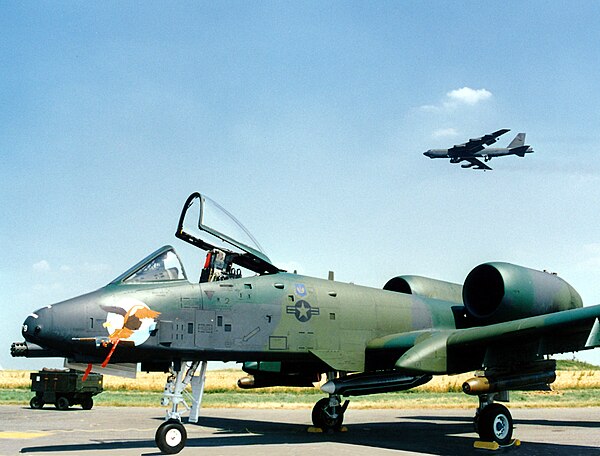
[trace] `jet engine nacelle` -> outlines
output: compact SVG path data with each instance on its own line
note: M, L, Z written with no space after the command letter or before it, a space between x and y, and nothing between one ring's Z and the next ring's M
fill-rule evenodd
M467 276L462 291L463 301L469 316L482 323L499 323L511 320L546 314L582 307L581 297L573 287L553 273L543 272L507 263L496 262L482 264L474 268Z
M462 286L458 284L415 275L405 275L391 278L382 289L407 294L411 294L462 304Z

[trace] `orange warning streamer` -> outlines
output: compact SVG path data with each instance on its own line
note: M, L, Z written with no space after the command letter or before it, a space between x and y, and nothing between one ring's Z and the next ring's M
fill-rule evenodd
M92 363L89 363L82 378L82 381L86 381L92 369Z
M106 358L101 365L102 368L106 367L116 348L120 340L121 339L117 339L114 343L111 349Z

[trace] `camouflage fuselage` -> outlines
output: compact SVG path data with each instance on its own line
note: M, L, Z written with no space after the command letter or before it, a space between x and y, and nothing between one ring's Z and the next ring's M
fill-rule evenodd
M185 280L139 284L111 284L95 292L36 311L37 318L29 317L24 326L24 334L27 340L64 351L66 356L80 362L99 362L109 350L98 343L112 334L118 325L132 327L136 337L122 341L110 362L169 361L176 359L189 360L193 359L229 361L284 360L307 363L344 371L362 371L365 367L365 350L369 341L391 334L404 333L431 328L454 329L456 325L453 309L458 304L405 294L285 273L260 276L192 285ZM133 316L124 324L122 316L111 314L110 309L122 307L126 309L135 301L160 314L154 319L141 319L141 323L132 324Z

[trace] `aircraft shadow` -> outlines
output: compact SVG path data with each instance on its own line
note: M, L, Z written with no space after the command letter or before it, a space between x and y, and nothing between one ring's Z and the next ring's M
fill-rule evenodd
M275 445L316 444L324 442L332 442L363 447L366 451L371 448L417 452L442 456L463 456L467 454L482 454L473 448L473 443L476 439L470 419L457 417L444 417L441 423L440 417L422 416L409 417L415 422L404 422L354 423L349 425L348 432L328 434L307 432L307 425L263 421L212 417L201 417L198 426L216 429L214 434L204 437L189 437L185 448L242 447L249 447L257 445ZM155 446L154 440L104 440L98 439L91 443L21 448L22 453L50 452L71 453L98 450L110 450L114 452L127 449L151 449L145 456L160 454ZM526 455L562 456L566 454L586 456L598 455L598 447L525 442L520 448L526 451ZM561 423L541 420L541 425ZM187 424L188 429L193 429L194 424ZM536 424L535 420L527 424Z
M568 427L599 428L600 428L600 422L596 421L572 421L558 420L536 419L514 419L515 426L522 425L545 426ZM421 420L426 421L439 420L455 422L462 422L466 420L461 417L448 417L448 416L441 418L438 416L404 416L403 419L410 420Z

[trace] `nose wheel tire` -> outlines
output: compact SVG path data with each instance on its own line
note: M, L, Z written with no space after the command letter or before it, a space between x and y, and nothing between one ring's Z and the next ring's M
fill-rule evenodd
M326 430L337 430L341 428L343 420L343 411L341 405L331 407L329 398L323 398L316 403L312 411L312 419L314 426Z
M185 428L181 422L177 420L169 420L160 425L156 432L155 439L156 444L163 454L175 454L180 452L184 448L187 438L187 433Z
M492 441L496 442L500 445L506 445L511 442L513 430L513 419L508 409L504 406L498 403L494 403L482 409L477 420L477 429L482 440L487 441Z

